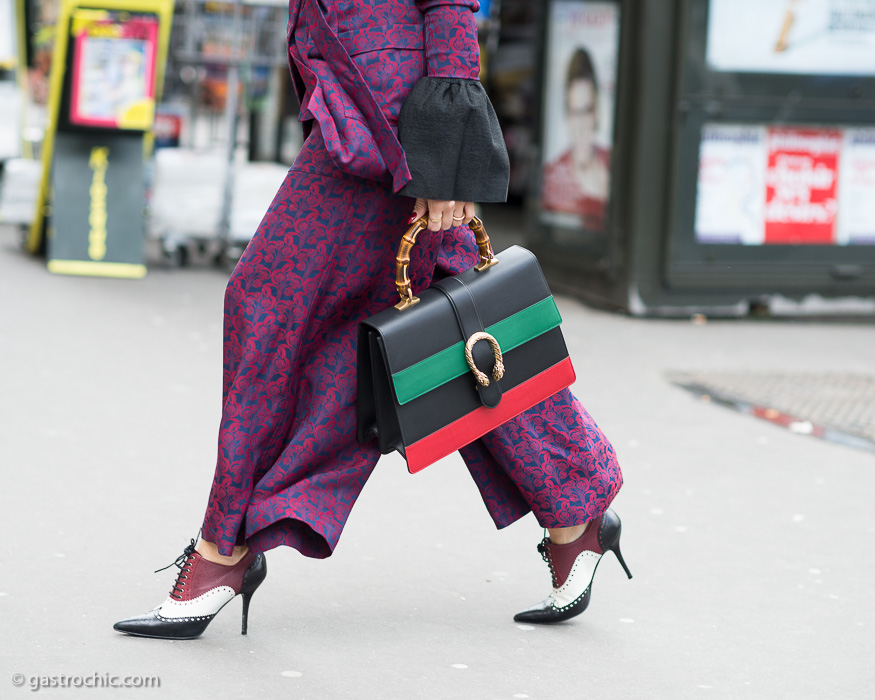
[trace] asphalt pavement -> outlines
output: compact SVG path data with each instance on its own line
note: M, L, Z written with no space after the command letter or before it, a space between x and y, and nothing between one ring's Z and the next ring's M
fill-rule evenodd
M411 477L398 456L384 457L359 501L333 558L311 561L290 550L268 552L269 576L252 601L248 636L240 636L240 600L225 608L199 641L175 642L126 637L111 630L113 621L157 606L173 582L175 568L154 575L180 553L200 524L213 470L220 405L222 298L227 273L212 268L152 269L142 282L51 276L42 262L19 251L15 230L0 227L0 511L2 522L0 585L0 698L25 697L43 683L94 685L157 678L158 688L39 688L39 694L55 697L292 698L296 700L450 698L485 700L581 698L643 699L869 700L875 686L875 552L874 454L801 435L698 399L668 382L669 372L843 372L875 375L875 327L866 323L646 320L593 310L565 297L558 300L578 378L574 390L616 446L626 482L614 505L623 521L623 553L635 577L630 582L609 553L597 571L590 608L581 617L551 628L515 624L511 616L549 593L549 575L535 548L542 535L532 516L496 532L458 455Z

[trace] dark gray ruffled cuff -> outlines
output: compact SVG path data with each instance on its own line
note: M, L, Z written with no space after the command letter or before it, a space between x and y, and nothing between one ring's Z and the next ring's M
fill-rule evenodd
M401 195L433 199L478 202L506 202L509 178L509 162L505 143L493 108L479 80L435 77L423 77L416 83L401 109L398 122L399 140L404 150L412 180L399 191Z

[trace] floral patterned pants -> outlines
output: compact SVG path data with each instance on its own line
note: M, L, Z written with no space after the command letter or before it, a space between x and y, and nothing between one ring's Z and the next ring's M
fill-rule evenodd
M224 329L223 403L217 466L202 529L204 539L217 543L223 555L242 542L257 552L288 544L307 556L323 558L332 554L353 506L380 456L376 443L360 444L356 439L356 343L358 322L395 302L394 255L412 209L411 199L393 195L388 186L352 177L335 168L316 129L311 134L229 280L225 296ZM460 450L496 527L504 527L532 510L541 526L553 528L581 524L603 514L623 483L612 446L576 398L566 389ZM465 227L438 233L422 232L413 254L411 273L415 290L428 286L433 279L470 268L477 260L473 234Z

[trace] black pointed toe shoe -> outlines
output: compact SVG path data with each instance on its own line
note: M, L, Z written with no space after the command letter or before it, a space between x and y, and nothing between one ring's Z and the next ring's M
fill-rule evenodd
M203 558L195 549L193 541L175 563L180 569L177 579L166 600L159 606L150 612L115 623L114 629L131 635L164 639L193 639L199 637L222 608L238 595L243 595L242 622L242 634L247 634L249 604L252 596L267 574L265 555L249 552L236 564L231 566L214 563Z
M615 512L609 509L598 520L592 521L582 535L576 541L562 545L556 545L546 538L539 544L538 549L550 569L554 589L546 599L514 616L514 621L533 623L554 623L563 621L581 614L589 605L592 583L597 567L606 551L612 551L631 580L632 576L620 552L621 521Z

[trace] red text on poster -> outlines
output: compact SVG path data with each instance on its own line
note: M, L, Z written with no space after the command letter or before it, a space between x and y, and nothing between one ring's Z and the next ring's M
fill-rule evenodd
M838 211L837 188L842 132L835 129L803 129L771 128L768 132L768 160L766 177L765 244L836 244L836 219Z

